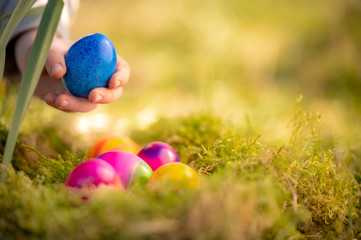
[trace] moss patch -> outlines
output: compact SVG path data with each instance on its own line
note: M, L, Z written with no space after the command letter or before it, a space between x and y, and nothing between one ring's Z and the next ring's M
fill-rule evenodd
M172 145L181 156L182 161L189 164L196 169L201 177L202 184L200 189L184 189L175 191L172 187L166 187L161 191L155 191L146 187L136 186L128 191L117 191L113 189L101 188L87 200L82 200L80 196L65 189L63 184L67 175L75 165L86 158L86 150L73 155L69 152L57 158L49 158L33 148L24 147L37 153L38 157L36 166L31 173L25 169L12 170L6 184L0 186L0 237L6 239L26 238L31 239L97 239L101 238L120 239L254 239L314 238L345 239L359 236L359 186L345 160L335 157L334 146L323 141L320 131L320 116L298 109L292 122L293 130L289 141L281 145L269 145L262 143L262 136L244 138L240 133L240 126L231 126L213 115L204 113L176 119L161 119L144 132L134 132L134 138L138 141L165 141Z

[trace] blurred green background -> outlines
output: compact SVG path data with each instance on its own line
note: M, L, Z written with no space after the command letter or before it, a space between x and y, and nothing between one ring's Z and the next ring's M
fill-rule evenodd
M66 114L50 108L45 112L43 108L36 109L42 102L33 103L33 112L24 123L24 129L37 127L31 119L42 116L42 123L56 123L70 129L76 129L82 139L80 145L85 146L101 136L109 133L130 134L135 129L145 129L162 117L186 116L196 112L211 112L238 126L246 126L245 135L260 134L263 142L277 143L289 138L289 123L294 113L297 100L303 95L301 106L313 112L318 112L322 115L324 139L357 149L361 146L361 9L361 2L356 0L301 1L269 0L189 0L177 1L155 0L141 1L109 0L105 1L83 0L72 30L72 38L76 40L88 34L99 32L107 35L112 39L118 54L128 61L132 70L131 78L120 101L100 106L94 112L83 114Z
M110 0L106 1L83 0L73 30L73 38L77 39L91 33L100 32L109 36L115 44L118 54L128 61L132 69L131 80L124 90L124 96L119 102L99 108L93 115L105 111L111 112L105 131L111 131L115 127L122 131L129 131L133 128L144 127L163 116L177 116L202 111L212 111L238 124L248 125L266 141L279 141L289 136L287 125L293 113L297 98L303 94L302 105L309 110L321 113L325 122L325 134L345 141L349 144L360 146L361 118L361 27L361 2L354 0L309 1L263 0L248 1L238 0L185 0L176 2L163 0L139 1Z

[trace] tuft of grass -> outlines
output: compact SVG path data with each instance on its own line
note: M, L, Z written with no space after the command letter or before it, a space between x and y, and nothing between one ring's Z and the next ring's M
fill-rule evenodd
M23 144L23 147L31 152L33 152L38 155L36 174L44 178L44 183L65 183L66 178L73 168L83 161L87 159L88 155L88 151L82 152L78 152L74 155L68 151L65 152L65 157L59 154L57 158L53 158L45 156L33 147L28 146Z
M239 133L245 130L230 125L211 114L202 113L176 119L161 119L144 132L133 132L138 139L168 142L181 154L182 160L195 168L201 177L201 187L197 189L186 189L175 191L169 186L160 191L145 187L137 186L127 191L119 191L107 188L101 188L86 201L81 200L81 196L65 189L63 184L67 175L75 165L86 158L86 153L68 154L64 157L52 158L45 156L34 148L25 147L38 154L37 166L34 170L38 176L31 180L24 170L12 171L6 185L0 185L0 238L20 238L25 235L30 239L65 239L69 238L90 239L108 238L117 239L287 239L321 238L326 239L346 239L359 237L360 221L360 186L343 159L336 158L333 146L322 141L320 116L298 108L290 125L293 129L290 139L282 145L269 145L262 143L262 137L258 135L246 139Z
M19 135L19 137L16 142L15 145L15 149L12 161L12 167L17 171L23 171L30 176L34 177L36 174L34 170L35 166L33 161L29 161L28 157L26 153L27 152L23 144L24 144L22 140L23 136L24 135ZM8 135L8 130L4 125L0 123L0 152L3 152L5 147L6 140ZM1 162L2 160L2 155L0 155L1 157ZM0 166L2 167L1 163Z
M183 160L196 168L200 174L211 175L229 168L231 173L250 182L262 180L265 176L270 177L281 184L291 196L287 205L295 211L308 211L311 217L307 222L299 226L299 230L308 234L312 235L320 229L326 229L338 236L347 230L356 229L353 225L349 223L350 219L356 220L359 215L359 199L360 187L351 170L345 163L345 159L336 159L334 146L323 140L321 134L321 114L309 113L298 107L290 124L292 131L289 141L279 146L270 146L260 143L260 135L250 139L245 139L236 132L235 128L228 128L216 117L204 114L178 120L162 120L150 128L154 131L151 136L156 136L156 132L163 126L167 126L167 131L159 131L157 137L174 145L179 152L185 153Z
M4 150L2 164L3 162L3 167L1 170L1 176L0 180L3 184L6 179L7 171L11 161L20 127L23 120L28 106L33 95L40 76L42 72L48 52L58 24L64 3L60 0L50 0L47 4L43 14L33 46L30 52L28 63L26 67L19 91L19 95L14 112L14 114ZM16 7L13 14L10 18L9 25L5 30L0 40L0 54L2 58L6 55L1 53L5 48L12 32L11 30L16 24L10 24L14 18L16 22L19 22L30 7L35 1L20 1Z

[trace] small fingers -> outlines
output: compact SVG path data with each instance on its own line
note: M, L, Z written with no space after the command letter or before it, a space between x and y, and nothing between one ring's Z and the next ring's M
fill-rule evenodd
M45 67L50 77L57 79L63 77L66 72L66 67L65 63L64 54L60 49L56 48L51 48L49 51L47 59L45 65Z
M122 87L126 85L128 81L130 74L130 68L127 62L120 57L118 55L117 60L116 71L109 80L108 87L109 88L99 88L93 89L90 93L88 98L90 103L97 103L104 104L112 102L116 100L122 95L123 89Z
M118 55L117 60L116 71L109 80L109 85L108 83L109 88L113 89L115 88L122 87L126 85L129 79L130 73L130 67L128 63L120 57Z
M112 88L114 89L106 88L99 88L93 89L90 93L88 98L90 103L99 103L104 104L112 102L116 100L122 95L123 89L124 88L119 87L117 88Z
M79 98L71 95L63 94L57 95L53 93L48 93L45 97L44 99L47 104L57 109L67 112L88 112L96 108L97 105L88 101L88 99L84 98Z

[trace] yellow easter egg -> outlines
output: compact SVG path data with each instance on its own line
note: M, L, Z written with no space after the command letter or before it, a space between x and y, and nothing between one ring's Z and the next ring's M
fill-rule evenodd
M196 172L192 168L186 164L178 162L171 162L173 163L168 163L162 166L155 170L151 178L149 179L148 184L149 186L153 186L158 189L162 187L171 186L177 189L188 187L197 187L201 184L198 176Z

